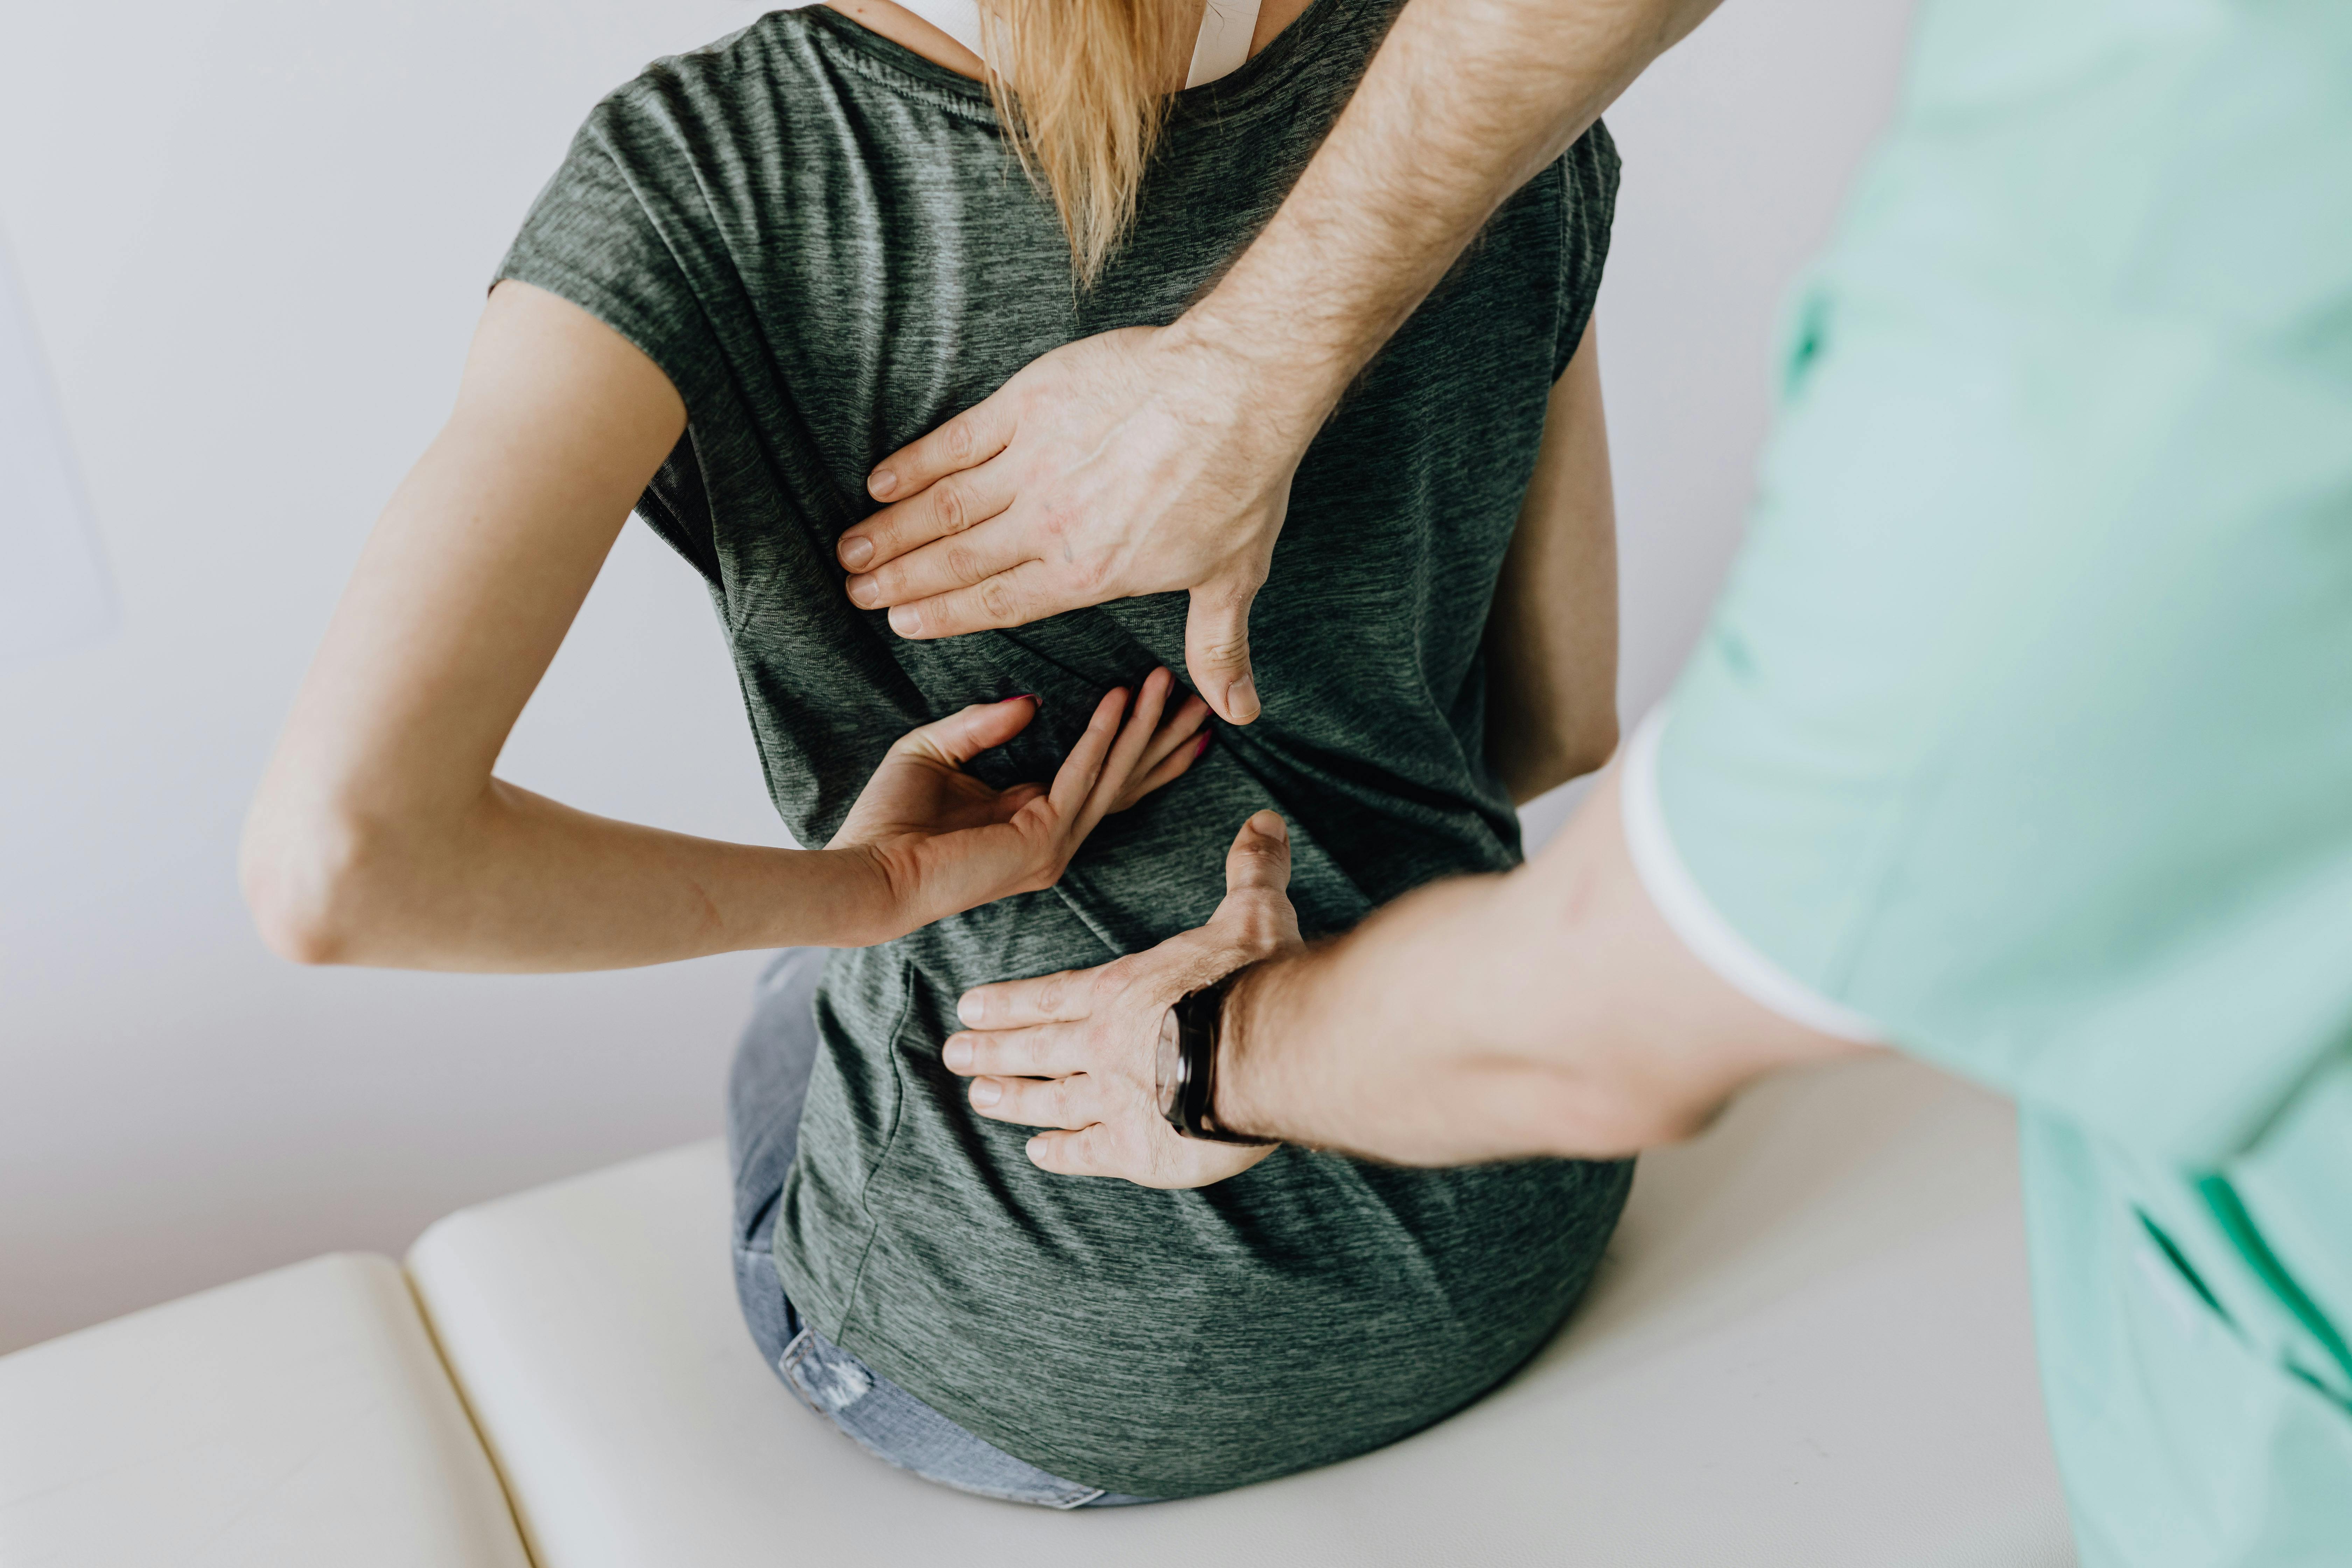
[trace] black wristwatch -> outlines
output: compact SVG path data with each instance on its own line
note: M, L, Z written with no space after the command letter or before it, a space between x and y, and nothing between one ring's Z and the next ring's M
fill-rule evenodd
M1278 1141L1231 1133L1214 1125L1213 1109L1223 1000L1239 970L1235 970L1211 984L1181 997L1163 1016L1156 1054L1155 1082L1161 1112L1179 1134L1190 1138L1234 1144L1262 1145Z

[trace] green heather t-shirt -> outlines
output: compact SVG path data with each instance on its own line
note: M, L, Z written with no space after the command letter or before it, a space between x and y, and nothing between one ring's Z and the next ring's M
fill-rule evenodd
M1482 631L1557 379L1580 339L1601 277L1617 172L1599 127L1517 195L1349 394L1304 461L1252 632L1264 715L1216 742L1182 781L1100 827L1055 889L1006 900L831 963L816 1010L824 1042L776 1230L778 1262L794 1304L828 1336L978 1435L1061 1476L1128 1494L1198 1494L1339 1458L1403 1436L1476 1397L1540 1345L1583 1289L1623 1199L1628 1166L1558 1162L1414 1173L1288 1148L1233 1182L1182 1194L1046 1175L1024 1157L1026 1131L974 1117L938 1055L958 993L974 983L1102 963L1204 921L1222 896L1224 850L1252 811L1273 806L1292 824L1294 896L1308 932L1332 932L1433 877L1507 868L1520 858L1516 814L1483 758ZM595 109L500 270L582 304L647 352L680 389L689 428L639 510L706 577L723 621L775 805L800 843L824 843L896 736L968 703L1035 691L1042 718L975 771L996 784L1048 777L1104 689L1181 660L1185 597L1169 594L1067 614L1015 631L908 643L845 599L833 543L870 509L862 478L882 456L988 394L1036 355L1087 333L1174 319L1271 214L1324 133L1393 15L1393 0L1325 0L1225 80L1180 95L1130 241L1093 289L1076 291L1055 216L1011 157L982 89L822 8L772 14L712 47L658 63Z

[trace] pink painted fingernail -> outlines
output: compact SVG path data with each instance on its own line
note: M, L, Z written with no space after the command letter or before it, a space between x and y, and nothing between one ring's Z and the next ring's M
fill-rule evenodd
M1204 731L1198 738L1194 752L1195 759L1204 754L1209 748L1213 738L1213 731Z
M866 536L851 534L845 537L839 545L839 557L845 567L854 572L862 572L875 555L875 547L871 540Z
M898 480L892 470L882 468L875 471L869 478L869 492L877 499L886 499L894 492Z
M1026 700L1038 705L1042 710L1042 702L1035 693L1023 693L1003 700L1006 703L1015 702Z

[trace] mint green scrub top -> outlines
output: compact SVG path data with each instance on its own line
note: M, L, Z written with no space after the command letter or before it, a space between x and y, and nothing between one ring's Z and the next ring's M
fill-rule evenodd
M1780 416L1748 543L1698 652L1627 768L1626 826L1646 883L1693 947L1751 994L1837 1033L1870 1034L2019 1100L2042 1382L2084 1564L2352 1564L2352 4L2345 0L1927 0L1899 117L1790 314Z

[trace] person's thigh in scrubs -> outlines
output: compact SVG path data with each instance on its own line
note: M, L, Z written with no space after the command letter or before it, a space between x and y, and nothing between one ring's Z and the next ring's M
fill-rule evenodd
M1930 0L1903 114L1791 315L1784 410L1751 539L1699 654L1628 767L1627 825L1652 894L1703 954L1733 942L1790 993L2020 1100L2043 1382L2086 1564L2352 1564L2352 5Z

